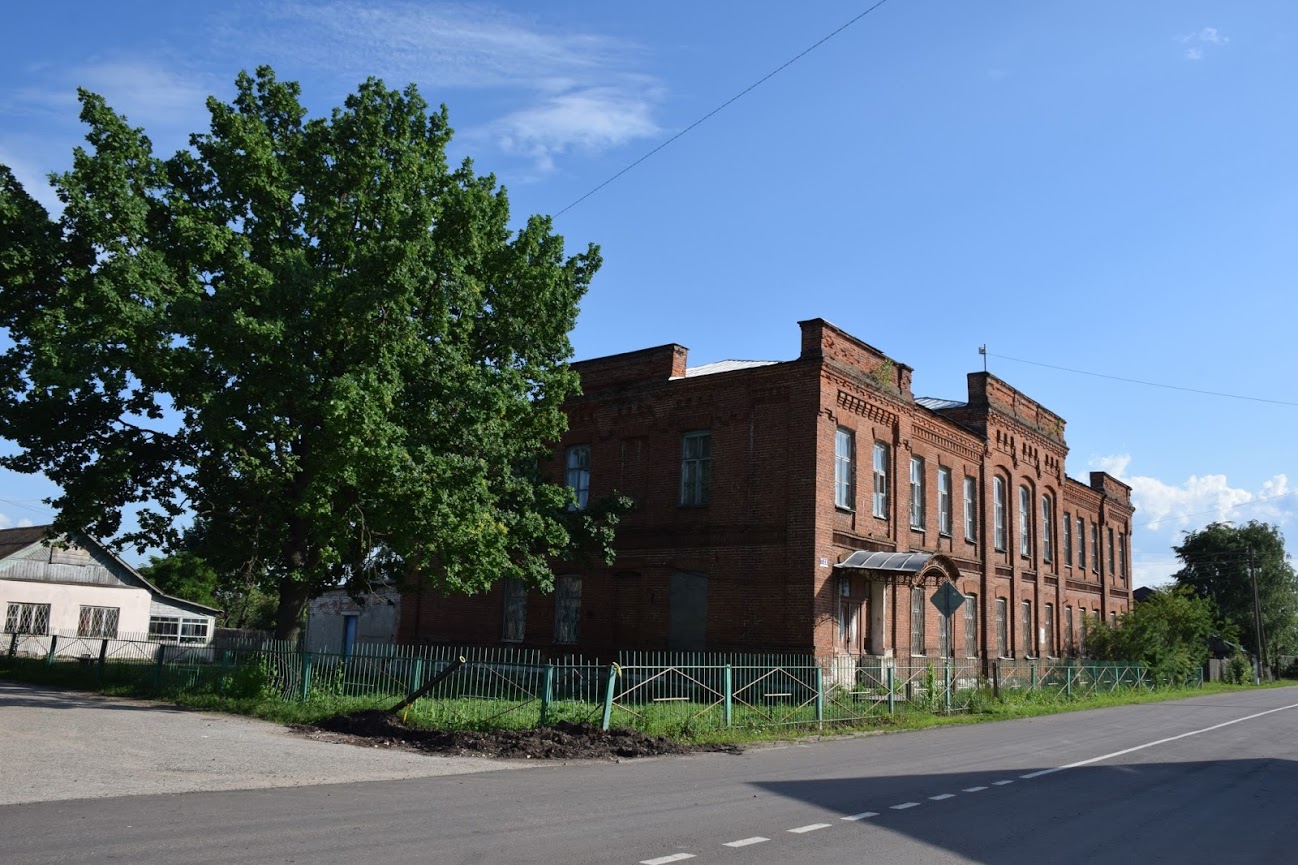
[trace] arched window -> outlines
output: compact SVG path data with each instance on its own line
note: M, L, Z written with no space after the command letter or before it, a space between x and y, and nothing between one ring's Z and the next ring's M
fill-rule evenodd
M1043 494L1041 501L1042 508L1041 519L1041 537L1043 561L1048 563L1053 561L1053 503L1050 494Z
M1026 485L1021 485L1019 489L1019 528L1020 550L1021 556L1030 558L1032 554L1031 519L1032 506L1031 501L1031 493Z

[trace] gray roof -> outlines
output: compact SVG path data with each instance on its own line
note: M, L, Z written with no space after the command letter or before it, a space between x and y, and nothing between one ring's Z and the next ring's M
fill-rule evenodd
M877 570L907 573L918 573L932 557L931 553L913 552L856 551L836 567L869 570Z
M687 368L685 372L685 378L761 367L775 364L778 361L735 360L729 359Z
M966 405L966 402L932 397L916 397L914 402L923 407L934 411L944 409L962 407Z
M17 553L42 540L45 536L50 527L46 525L0 529L0 559L6 558Z

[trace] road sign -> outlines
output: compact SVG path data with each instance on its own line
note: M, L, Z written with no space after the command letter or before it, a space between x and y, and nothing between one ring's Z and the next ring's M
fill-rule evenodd
M932 596L930 600L943 616L948 618L954 614L966 600L965 596L950 582L944 582Z

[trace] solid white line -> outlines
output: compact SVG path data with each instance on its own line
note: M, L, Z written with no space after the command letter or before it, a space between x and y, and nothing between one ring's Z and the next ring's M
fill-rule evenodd
M787 830L790 833L795 833L799 834L814 831L821 829L830 827L831 824L825 823L815 823Z
M769 841L769 838L759 836L756 836L731 842L727 842L722 846L737 848Z
M970 793L974 793L986 790L989 787L983 786L974 786L976 787L966 788L962 792Z
M940 801L948 799L953 798L955 794L940 794L935 796L927 797L933 801Z
M695 858L695 854L681 853L665 856L641 861L640 865L667 865L671 863L691 858Z
M1008 785L1014 783L1013 780L1000 780L993 782L993 786L1001 786Z
M877 812L868 811L857 814L843 817L841 819L845 821L858 821L878 816Z
M892 806L891 807L892 809L897 810L903 810L919 806L922 803L916 802L907 802Z
M1292 704L1257 713L1204 728L1165 738L1085 760L1078 761L1051 769L1038 771L1021 777L1040 777L1069 769L1076 768L1119 757L1131 753L1222 728L1282 711L1298 708L1298 704Z

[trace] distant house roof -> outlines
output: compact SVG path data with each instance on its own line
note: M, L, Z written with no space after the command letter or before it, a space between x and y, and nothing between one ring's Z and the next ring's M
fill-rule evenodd
M967 402L931 397L916 397L914 402L923 407L934 411L965 406Z
M76 533L78 545L91 544L113 559L136 579L152 594L167 601L209 612L213 614L221 614L221 610L194 601L165 594L136 570L103 544L84 534ZM45 540L50 530L50 524L40 526L0 529L0 560L8 558Z
M687 378L754 368L777 364L777 361L741 360L729 359L687 368L684 374Z

